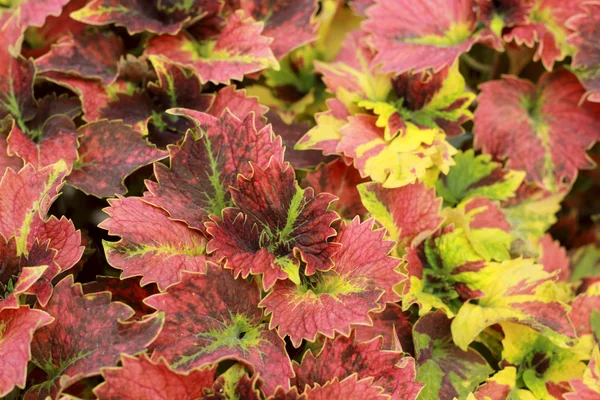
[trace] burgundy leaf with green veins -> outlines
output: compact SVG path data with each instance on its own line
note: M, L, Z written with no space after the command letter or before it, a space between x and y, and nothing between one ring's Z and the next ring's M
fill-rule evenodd
M367 211L361 202L358 185L368 180L366 178L362 178L357 170L350 165L346 164L343 159L339 158L327 164L320 166L317 170L309 172L302 183L303 187L312 187L317 193L322 192L327 192L333 194L339 198L333 205L334 209L341 217L349 220L353 218L357 215L362 216L366 215Z
M542 75L536 88L532 83L514 77L506 76L502 80L488 82L481 85L482 91L479 97L479 105L475 113L475 146L499 159L508 158L507 167L525 171L529 181L534 181L544 188L555 191L565 184L570 184L576 176L578 169L589 168L593 165L584 151L590 147L600 138L600 105L587 102L579 105L585 90L571 72L563 69Z
M380 183L371 182L358 185L358 189L364 206L369 212L387 231L386 237L397 242L398 253L403 253L405 248L413 245L417 245L427 236L439 228L444 219L440 214L442 199L436 198L434 189L428 189L424 183L416 183L393 189L384 188Z
M329 270L333 265L331 257L339 247L327 240L335 234L335 230L329 225L338 217L335 212L327 210L330 203L335 200L335 196L325 193L314 195L312 188L301 189L296 181L293 168L287 163L282 163L276 159L272 159L265 168L251 163L253 173L250 179L238 176L236 187L231 189L231 196L236 207L223 210L222 219L214 217L213 221L207 223L207 232L213 237L207 247L207 251L215 253L215 257L219 259L227 258L225 268L233 269L236 276L246 277L250 274L263 274L263 287L268 291L278 279L291 279L299 285L299 260L306 262L305 273L310 276L318 270Z
M384 389L384 394L389 396L393 400L415 400L424 385L416 381L415 360L400 352L381 350L382 339L378 338L367 342L357 342L353 333L349 337L339 336L332 340L328 338L318 356L309 351L304 356L300 365L294 361L294 371L296 375L293 383L301 390L305 391L316 384L323 385L335 378L342 380L352 375L356 375L359 380L371 377L374 379L373 385Z
M80 32L76 37L71 35L65 36L52 46L50 51L35 61L36 66L40 72L51 71L58 71L86 78L99 79L104 85L108 85L117 79L117 68L119 60L124 53L125 47L122 38L111 32L104 32L97 30Z
M141 279L139 276L122 279L108 276L96 276L95 281L83 284L82 288L84 294L96 293L106 291L110 292L112 300L124 303L133 308L135 312L135 317L140 318L147 314L151 314L154 310L143 302L144 299L159 292L155 285L149 284L141 287Z
M206 257L205 253L206 239L203 234L190 228L184 223L170 219L167 213L162 209L146 203L141 198L133 197L125 198L120 197L109 201L110 207L104 210L110 217L99 224L100 228L107 229L110 235L117 235L121 237L121 241L115 242L103 241L106 256L109 263L114 267L123 270L121 277L142 276L141 285L152 282L157 283L159 289L163 290L181 280L182 271L201 272L206 272Z
M35 330L42 326L50 324L54 319L42 310L33 310L26 306L18 306L15 308L4 308L0 309L0 396L5 396L12 391L14 387L24 388L26 383L27 368L27 364L31 357L30 344Z
M598 26L600 26L600 3L596 1L587 1L580 4L582 13L575 16L567 21L567 25L576 32L568 38L568 42L576 48L572 63L575 72L583 85L587 90L586 94L587 100L600 103L600 44L598 32Z
M33 83L35 79L35 66L32 60L27 60L22 57L14 58L11 57L7 62L7 72L0 74L0 119L4 119L8 115L12 115L15 120L21 127L34 118L37 108L37 104L33 96Z
M100 197L108 197L116 193L123 194L126 188L123 182L126 177L137 169L143 166L166 157L166 153L148 144L138 132L118 121L98 121L83 126L77 131L81 136L79 151L79 158L73 167L73 171L68 178L68 183L90 194Z
M247 15L252 16L255 20L264 22L263 36L272 37L273 41L270 46L275 56L279 59L294 49L317 39L317 24L314 18L317 12L318 5L316 0L255 0L251 1L237 0L225 0L226 11L239 9L243 9Z
M220 8L219 2L210 0L193 0L189 1L183 0L170 1L156 0L151 1L135 0L94 0L81 9L71 14L73 19L92 25L105 25L113 23L126 28L130 35L146 31L159 34L175 35L182 29L205 16L218 12Z
M257 305L260 299L260 290L254 283L239 279L234 279L230 272L217 265L208 263L206 275L183 273L181 283L170 287L165 293L154 295L144 302L157 310L166 312L166 322L163 330L155 342L153 358L164 356L175 370L184 371L229 359L238 360L251 366L264 380L263 390L270 395L278 385L289 389L289 378L294 374L282 340L262 322L263 314Z
M470 149L464 152L460 151L454 156L455 165L451 167L448 175L441 175L436 182L436 193L442 197L446 205L454 206L464 200L475 196L488 198L489 200L500 201L513 197L525 177L525 172L503 168L501 163L492 161L490 154L475 155L474 150Z
M305 392L309 399L314 400L346 399L357 398L356 395L366 399L379 400L385 400L390 398L381 387L375 385L370 377L358 380L358 374L353 374L341 380L336 377L322 385L316 383L314 387L306 387Z
M270 126L266 126L259 131L255 128L255 114L246 114L241 121L227 109L218 119L206 113L178 110L179 115L187 115L210 121L211 126L204 125L206 130L201 139L188 132L180 147L169 147L170 159L170 168L158 163L154 164L154 170L157 182L146 181L149 191L144 194L144 200L152 204L163 208L169 212L171 218L185 222L190 226L205 232L204 224L210 215L220 216L223 209L233 205L228 187L235 184L238 174L249 175L253 172L248 161L265 168L271 158L279 162L283 162L283 148L279 139L275 140Z
M164 359L151 360L143 353L137 358L126 355L121 356L122 366L120 367L103 369L102 374L105 381L94 389L94 393L102 400L186 400L203 398L203 389L212 387L216 371L216 366L200 369L195 369L185 373L176 372L171 369Z
M384 230L372 230L375 221L369 220L362 223L357 217L347 225L342 221L336 241L342 247L331 257L334 267L329 271L319 271L310 276L301 276L298 285L289 280L276 283L273 290L262 300L261 305L267 314L272 314L270 328L278 327L279 334L283 337L288 335L294 346L298 347L303 339L314 341L318 332L331 339L337 331L348 336L353 325L372 325L371 312L383 311L386 302L397 302L399 297L392 288L406 278L395 271L400 261L388 255L393 246L393 242L383 240Z
M81 284L73 284L73 276L69 275L55 286L53 295L44 310L55 319L53 323L37 330L34 335L32 344L33 364L45 372L47 376L45 382L38 382L27 391L25 400L43 398L48 395L54 398L62 385L66 386L82 378L100 374L100 368L115 366L121 354L135 354L144 350L157 336L163 326L164 315L159 312L140 321L133 322L127 321L135 312L123 303L111 302L110 292L83 295Z
M277 69L279 65L269 46L271 39L261 35L263 25L250 18L246 18L243 11L237 11L229 16L221 31L215 36L196 38L187 33L181 33L176 36L164 35L151 39L146 48L146 55L161 55L196 72L200 78L201 82L228 83L232 80L242 80L244 75L260 71L267 68L273 68Z
M472 349L462 350L453 343L450 327L451 321L442 310L427 314L419 319L414 326L413 334L415 347L415 357L418 364L418 371L417 380L425 385L420 395L425 399L432 399L451 400L457 398L465 398L471 392L492 373L493 369L489 366L484 357Z
M503 1L475 0L478 20L484 23L497 37L502 38L502 33L504 28L509 28L518 25L523 25L527 23L529 19L529 15L534 5L534 1L530 0L513 0Z
M468 51L477 40L475 36L476 18L472 0L455 0L410 2L405 0L375 0L376 5L366 10L368 19L363 26L365 30L373 35L373 44L378 53L373 60L374 64L383 64L381 71L399 73L411 70L418 72L431 67L437 71L445 66L453 64L460 54Z

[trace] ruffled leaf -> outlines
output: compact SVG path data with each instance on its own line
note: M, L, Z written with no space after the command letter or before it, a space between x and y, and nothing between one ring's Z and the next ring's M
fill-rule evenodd
M229 272L213 264L208 264L206 275L183 273L182 282L169 288L166 293L153 296L145 300L146 304L166 313L166 320L164 329L154 344L154 356L164 356L173 368L178 371L186 371L194 368L228 359L238 360L248 364L265 380L264 389L269 395L279 385L285 388L289 388L289 378L293 375L291 365L282 340L262 322L262 312L257 306L260 299L260 291L257 286L244 280L235 280Z
M123 270L122 278L141 275L142 279L140 283L144 285L151 282L157 283L160 291L180 281L182 271L201 272L206 272L206 257L205 253L206 239L203 234L190 228L184 223L171 220L165 211L146 203L142 199L134 197L124 198L109 200L110 207L104 210L111 216L98 226L107 230L110 235L119 235L122 239L118 242L103 242L108 262L114 267Z

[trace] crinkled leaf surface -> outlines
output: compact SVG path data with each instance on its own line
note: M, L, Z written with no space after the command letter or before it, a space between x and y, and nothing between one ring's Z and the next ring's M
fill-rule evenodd
M214 252L217 259L227 258L226 268L233 269L236 275L263 274L263 285L265 289L271 288L278 279L290 278L298 283L298 271L300 259L306 263L306 275L312 275L318 270L329 270L333 265L330 257L336 252L338 246L327 241L336 231L329 225L338 217L335 212L327 210L328 205L336 198L332 195L325 193L314 195L312 188L301 189L296 181L293 168L288 164L272 158L270 163L264 168L254 164L252 178L239 176L236 187L230 190L235 208L224 209L222 219L216 218L207 224L207 231L213 237L206 248L210 252Z
M394 189L386 189L379 183L372 183L359 184L358 188L363 203L369 212L387 231L387 237L397 242L399 253L403 253L405 248L424 239L427 235L435 231L441 224L444 218L440 215L441 207L441 199L435 197L435 191L427 188L425 184L417 183Z
M94 389L95 394L101 399L110 400L150 400L154 399L169 400L183 400L203 398L203 389L212 387L215 374L215 368L194 369L188 373L180 373L172 370L163 358L153 362L143 353L139 359L126 355L122 356L122 366L117 368L108 368L103 370L102 374L106 382Z
M464 152L460 151L454 156L455 165L451 167L447 175L440 176L436 184L436 193L444 199L445 204L454 205L470 197L484 197L495 201L505 200L514 196L525 176L525 172L502 168L501 164L491 160L491 156L487 154L475 155L474 150L470 149Z
M31 357L30 344L35 330L42 326L50 324L53 318L43 311L39 310L33 310L26 306L20 306L16 308L8 308L0 310L0 396L5 396L16 386L23 388L25 387L27 371L27 364Z
M380 338L366 342L357 342L353 333L349 337L339 336L332 340L326 340L321 352L316 356L310 351L306 353L302 360L301 364L294 363L294 370L296 374L295 383L300 389L305 391L317 384L322 386L335 378L342 380L352 375L357 376L357 380L374 377L373 385L384 389L384 393L392 399L415 400L423 385L416 381L415 361L412 357L404 356L401 352L381 350L382 339Z
M564 183L570 184L576 176L578 169L591 168L593 165L585 152L600 136L600 106L592 103L584 103L579 107L579 102L585 91L574 75L566 70L559 70L542 76L536 88L532 83L513 77L507 76L501 80L488 82L481 85L482 91L479 97L479 105L475 113L475 146L499 159L508 158L507 167L525 171L528 179L547 189L555 191Z
M36 66L40 72L51 71L58 71L77 75L82 77L99 79L106 85L112 83L117 77L117 71L118 61L125 51L123 40L118 36L110 32L106 33L96 30L82 32L76 36L69 35L62 38L53 46L50 51L35 61Z
M357 217L347 225L342 221L336 241L342 248L331 257L334 265L330 271L320 272L310 276L301 276L299 285L289 280L276 283L274 289L260 303L272 316L270 327L278 326L278 331L281 336L289 335L292 342L297 348L303 339L314 341L318 332L331 338L336 331L348 336L352 325L371 325L371 319L369 313L373 311L382 311L386 302L398 301L398 296L393 290L393 286L403 281L405 277L394 271L400 261L388 255L394 243L383 240L384 230L373 230L373 219L362 223Z
M232 79L241 80L245 74L253 73L269 67L278 69L278 63L269 46L270 39L261 35L263 26L251 18L246 18L243 12L237 12L230 15L226 23L216 37L196 38L186 33L181 33L176 36L165 35L154 38L149 42L146 50L147 54L162 55L195 71L202 82L229 83Z
M49 395L54 397L59 389L59 379L61 385L86 377L100 374L100 368L115 365L122 353L135 354L144 350L158 336L164 321L164 315L159 313L137 322L126 322L134 313L132 309L122 303L110 301L110 293L104 292L95 294L83 295L81 284L73 284L73 276L68 276L55 286L53 295L44 310L55 319L53 323L39 329L35 332L32 344L33 363L47 374L46 381L33 386L28 390L25 399L34 399Z
M155 281L161 290L180 281L182 271L205 272L206 268L206 239L203 234L190 228L184 223L172 220L164 210L146 203L140 198L131 197L109 200L110 207L104 210L111 216L98 226L108 230L109 234L121 236L121 240L117 242L103 242L107 259L112 266L123 270L122 278L142 275L141 285Z
M166 209L172 218L184 221L192 227L205 231L204 225L210 215L220 216L223 209L233 205L228 187L234 185L238 174L249 176L252 172L250 161L261 167L266 167L272 157L278 161L283 161L283 150L280 140L274 140L270 127L265 127L258 131L255 127L255 116L251 114L244 115L240 120L229 111L225 111L219 119L200 113L189 114L207 120L211 123L202 137L198 138L191 134L187 135L180 147L170 147L170 168L158 163L153 166L157 182L146 181L149 192L143 197L146 201Z
M265 392L273 392L278 385L289 388L289 378L293 375L291 365L282 340L262 322L262 312L257 306L260 299L260 291L255 284L241 279L235 280L230 272L219 266L209 263L205 275L183 273L182 282L169 288L166 293L153 296L145 300L148 305L166 313L166 321L164 329L154 344L154 356L164 356L174 370L185 371L227 359L239 360L250 365L265 381L264 386Z
M589 101L600 102L600 45L598 31L598 26L600 26L600 4L597 2L583 2L581 6L583 13L575 16L568 21L568 25L575 30L575 34L569 37L569 43L573 45L576 49L573 57L572 66L575 66L574 70L583 85L587 90L586 96Z
M148 144L140 133L127 126L120 121L98 121L79 128L78 132L81 136L79 151L79 158L73 167L73 171L68 178L68 183L86 192L99 197L108 197L116 193L123 194L126 188L123 182L126 176L142 166L166 157L166 153Z
M472 0L454 0L409 2L404 0L376 0L376 5L366 11L368 19L362 27L373 35L373 44L378 52L373 61L377 64L383 64L382 71L400 73L410 70L419 71L429 68L438 70L447 65L451 65L461 53L468 51L476 41L474 33L476 26L476 17Z
M488 375L493 371L482 355L472 349L462 350L453 343L450 329L451 321L440 309L439 310L421 317L415 324L413 333L415 348L415 356L418 366L417 380L425 385L419 397L425 399L438 399L451 400L455 398L464 398L489 376Z

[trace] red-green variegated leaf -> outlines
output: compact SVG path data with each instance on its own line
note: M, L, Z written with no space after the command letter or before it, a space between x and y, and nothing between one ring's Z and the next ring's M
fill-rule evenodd
M70 0L51 0L40 2L36 0L23 0L25 1L8 2L9 5L14 4L14 8L4 9L0 12L0 37L2 41L2 52L8 50L12 55L16 55L20 53L23 38L23 34L28 27L38 27L42 26L48 16L57 16L61 13L63 6L67 4ZM5 75L4 64L0 68L0 76Z
M517 25L524 25L528 22L531 11L534 5L534 1L530 0L511 0L498 2L487 0L475 0L478 20L484 23L497 37L502 38L503 29L513 27Z
M261 35L263 25L250 18L246 18L243 12L236 12L231 15L217 36L208 37L197 39L186 33L181 33L176 36L165 35L154 38L149 42L146 50L147 54L162 55L195 71L203 83L209 82L218 83L228 83L232 80L242 80L244 75L256 72L269 67L278 68L278 63L269 47L270 39Z
M204 225L210 214L220 216L223 209L233 205L228 187L235 184L238 174L249 176L252 172L249 160L260 167L266 167L271 159L281 162L283 158L283 150L280 140L274 140L270 125L258 131L255 127L255 116L252 114L244 115L241 121L229 111L225 111L218 119L208 114L178 109L178 113L210 121L211 126L205 126L206 132L200 139L188 133L180 147L170 147L170 168L158 163L153 166L157 182L146 181L149 192L145 194L144 200L167 210L172 218L186 222L192 227L205 231Z
M347 119L350 115L346 105L336 98L326 100L328 111L315 114L316 126L311 129L297 142L295 149L300 150L308 150L313 149L322 150L325 155L338 154L338 146L342 137L340 130L347 124Z
M600 2L594 1L585 1L581 6L583 13L577 15L570 19L567 23L575 32L569 39L569 43L575 47L572 64L576 73L587 91L586 96L589 101L600 102L600 35L598 35L598 28L600 25Z
M443 220L440 214L442 200L435 197L435 190L427 188L425 184L417 183L394 189L387 189L378 183L366 183L358 186L363 204L369 212L387 231L387 237L397 242L400 254L404 252L404 248L418 243L438 228Z
M454 156L455 165L451 167L448 174L440 176L436 183L436 193L444 199L445 204L453 206L465 199L477 196L497 201L506 200L514 196L525 176L524 172L502 168L502 164L491 161L491 156L486 154L476 155L474 150L470 149L464 152L460 151Z
M209 263L206 275L183 273L182 282L169 288L166 293L156 295L146 299L146 303L154 308L166 312L166 321L164 329L154 344L154 357L164 356L174 370L183 371L228 359L241 361L251 366L265 382L263 388L267 394L272 393L278 385L289 388L289 379L293 374L289 359L286 353L283 340L262 323L262 312L257 305L260 299L260 291L256 285L244 280L235 280L230 273L219 266Z
M37 108L37 104L33 96L33 84L35 77L35 67L33 61L19 57L6 60L5 72L0 74L0 119L4 119L8 115L12 115L15 120L21 127L34 118Z
M455 0L410 2L405 0L376 0L376 5L366 11L368 19L362 27L373 35L373 45L378 52L373 61L377 64L383 64L382 71L400 73L410 70L417 72L429 68L438 70L447 65L452 65L460 54L469 50L476 41L475 34L476 17L472 0Z
M138 275L142 276L141 285L155 281L161 290L180 281L182 271L205 272L206 268L206 257L205 253L206 239L203 234L190 228L184 223L171 220L164 210L146 203L140 198L135 197L123 198L109 200L110 207L104 210L111 216L98 226L108 230L108 234L121 236L121 240L117 242L103 242L107 259L110 264L116 268L123 270L122 279Z
M317 23L313 20L317 10L317 0L258 0L254 1L234 0L225 0L226 7L232 10L241 9L258 21L264 21L264 36L274 38L270 46L276 58L280 58L292 50L316 39Z
M30 136L25 134L15 123L8 138L8 150L9 154L17 156L23 159L25 163L30 163L36 168L40 168L51 165L63 160L70 170L78 157L77 150L77 134L75 126L71 119L64 115L56 115L47 121L42 132L41 137L38 141L32 140Z
M94 393L101 399L106 400L153 400L157 399L184 400L203 398L203 389L212 387L216 368L212 367L192 370L188 373L181 373L173 371L163 359L152 361L143 353L139 359L125 355L121 356L122 366L115 368L106 368L101 372L106 381L94 389Z
M273 286L278 279L291 279L298 283L299 260L306 262L306 275L312 275L318 270L324 271L332 267L331 257L339 247L327 241L336 232L330 225L337 217L336 213L327 209L329 205L335 198L332 194L322 193L315 195L311 188L301 189L296 181L293 167L274 158L265 168L252 163L253 174L249 179L242 176L238 177L236 188L231 188L231 196L236 208L224 209L221 219L217 218L206 224L208 233L213 237L206 248L210 252L214 252L217 259L227 258L226 268L233 269L236 276L246 277L250 274L263 274L263 287L267 290Z
M135 312L123 303L111 302L110 293L105 292L83 295L81 284L73 284L73 277L70 275L55 286L53 295L44 310L55 319L53 323L37 330L34 335L32 345L33 363L48 375L45 382L38 382L29 389L24 399L39 399L49 395L54 398L61 386L66 386L82 378L99 374L102 367L115 366L122 353L135 354L144 350L158 336L164 321L164 315L156 314L137 322L127 321Z
M401 352L381 350L382 339L380 338L367 342L356 342L354 333L348 337L338 336L333 340L327 340L317 357L310 351L305 354L300 365L294 363L294 370L296 374L295 383L297 387L304 391L315 384L324 385L335 378L342 380L355 374L359 380L371 377L374 379L373 385L384 389L384 394L395 400L415 400L423 385L416 381L415 360L411 357L404 356Z
M356 339L361 342L368 341L378 336L383 338L382 350L391 350L402 351L410 354L414 354L414 347L412 335L412 325L407 314L403 313L399 305L391 303L387 303L385 308L382 312L370 314L373 321L373 326L355 326L356 335Z
M36 213L45 218L47 212L64 184L63 179L66 173L66 165L61 162L36 171L31 165L27 165L17 173L10 169L6 171L0 182L0 234L6 238L16 237L16 250L18 255L27 254L27 242L31 231L35 228L34 221L39 221L39 218L35 218Z
M328 164L322 166L315 171L308 173L305 179L302 183L303 187L312 187L317 193L322 192L327 192L335 195L339 198L333 205L334 209L341 217L349 220L353 218L357 215L364 216L367 212L361 201L360 195L357 186L367 180L361 177L357 170L351 166L347 165L342 159L337 159Z
M368 377L358 381L358 374L353 374L342 380L336 377L322 385L317 383L314 387L306 387L305 392L309 399L314 400L347 399L356 398L360 398L376 400L385 400L390 398L381 387L375 385L372 378Z
M516 367L509 367L504 368L495 374L484 383L473 393L476 400L519 400L516 383L517 375Z
M68 183L86 192L99 197L108 197L116 193L123 194L126 188L123 182L126 176L142 166L166 157L166 153L148 144L138 132L118 121L100 121L85 125L77 131L81 136L79 151L80 156L73 168L73 172L68 176Z
M84 284L82 287L84 294L96 293L106 291L110 292L112 300L124 303L133 308L135 312L135 317L140 318L144 315L153 313L153 309L143 302L144 299L159 292L155 285L149 284L141 287L141 277L135 277L120 279L115 277L103 276L97 276L95 281Z
M71 14L73 19L92 25L105 25L113 23L119 26L125 27L130 34L140 33L146 31L161 34L175 35L184 27L196 21L208 14L212 14L218 11L220 7L218 2L207 0L195 0L184 2L165 2L157 0L151 1L129 0L94 0L81 9Z
M16 386L23 388L25 387L27 371L27 364L31 357L30 344L35 330L42 326L50 324L53 319L46 313L40 310L33 310L26 306L18 306L17 308L5 309L0 309L0 396L6 396Z
M222 88L217 92L211 105L207 112L214 117L221 118L225 109L229 109L229 111L239 119L243 120L250 112L254 112L255 116L255 125L257 130L261 130L265 127L266 123L265 115L268 111L268 107L261 105L256 97L248 97L244 89L236 90L236 85L232 85Z
M470 349L463 351L453 343L452 336L450 329L451 322L442 310L422 316L415 324L413 333L415 349L415 357L418 364L418 371L417 380L423 383L424 387L420 395L424 399L430 399L451 400L455 398L463 399L471 392L475 390L480 383L486 380L489 374L493 371L486 361L484 357L474 350Z
M537 44L536 50L532 60L541 62L548 71L551 71L555 62L560 61L573 53L573 49L567 42L567 36L572 32L566 24L567 20L573 16L581 12L580 4L583 3L579 0L535 0L526 24L516 26L509 30L504 36L505 41L514 41L519 45L524 44L529 47L533 47Z
M482 91L479 97L479 105L475 113L475 145L498 159L508 158L507 167L525 171L529 180L535 182L543 187L554 191L564 183L570 184L577 174L578 169L589 168L593 165L585 152L600 136L600 105L584 102L580 107L579 102L586 91L571 72L564 70L559 70L543 75L536 87L528 81L508 76L498 81L493 81L481 85Z
M593 351L591 359L581 379L573 379L569 382L574 392L563 394L563 398L567 400L595 400L600 398L600 352L597 345Z
M95 30L81 32L78 36L66 36L53 45L50 51L35 61L37 67L40 72L57 71L72 74L86 78L99 79L107 86L117 78L117 68L120 57L124 54L125 49L123 41L119 36L110 32L103 32Z
M281 336L289 335L293 344L298 347L303 339L314 341L318 332L331 338L336 331L348 336L352 325L371 325L370 311L383 311L386 302L396 302L399 297L392 289L405 278L394 270L400 261L388 255L394 243L383 240L384 230L373 230L373 219L361 223L358 217L347 225L342 221L336 241L342 248L331 257L334 267L329 271L323 272L319 271L294 283L289 280L277 283L273 291L266 296L261 303L267 313L272 313L270 328L278 327L278 331Z

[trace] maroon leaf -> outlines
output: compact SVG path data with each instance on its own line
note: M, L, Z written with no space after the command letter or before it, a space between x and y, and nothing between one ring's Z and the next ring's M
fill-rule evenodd
M122 279L106 276L97 276L96 281L87 283L82 286L84 295L107 291L111 293L111 300L118 301L126 304L134 309L136 318L140 318L147 314L151 314L154 310L143 302L144 299L159 292L155 285L149 285L141 286L141 277L134 277Z
M370 314L373 321L373 326L355 326L356 336L356 340L360 342L366 342L378 336L383 337L382 350L391 350L402 351L410 354L414 354L414 346L412 336L412 325L407 315L403 313L400 306L389 302L383 312Z

